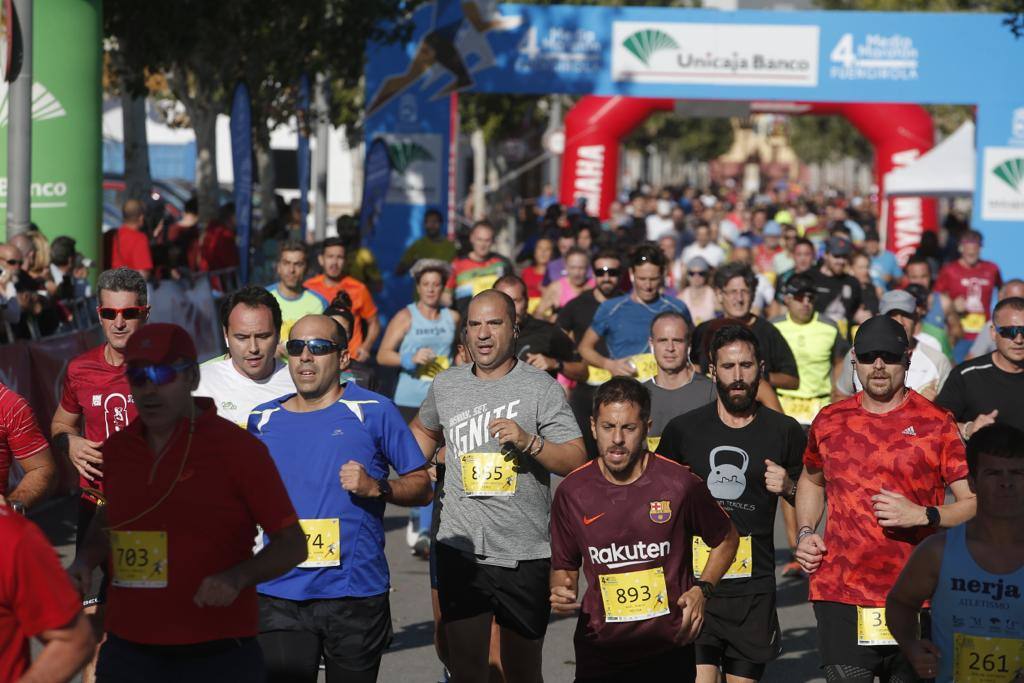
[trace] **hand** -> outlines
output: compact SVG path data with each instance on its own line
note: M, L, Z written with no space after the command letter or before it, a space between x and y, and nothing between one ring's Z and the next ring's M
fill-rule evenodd
M966 312L966 299L963 297L957 297L952 300L953 307L956 312L961 314Z
M429 478L430 478L431 482L436 483L437 481L437 469L436 465L431 465L427 470Z
M69 580L82 597L90 591L92 583L92 575L93 569L79 559L77 557L66 570Z
M700 587L694 586L683 594L676 603L682 610L682 620L680 628L675 638L676 643L683 646L690 644L696 639L702 629L706 600Z
M426 347L424 347L417 350L412 357L413 362L417 365L426 365L433 361L436 355L432 350Z
M997 409L985 414L978 415L974 420L970 422L966 430L965 438L969 439L980 430L995 423L998 416L998 409Z
M768 491L774 494L782 494L792 488L792 482L790 481L785 469L770 459L765 459L766 470L765 475L765 484Z
M928 521L924 506L917 505L900 494L882 489L879 494L874 495L871 499L879 525L883 527L893 527L908 528L927 525Z
M625 359L609 360L604 367L614 376L624 376L628 377L635 376L636 372L636 367L629 358L623 358Z
M922 639L910 642L903 650L905 656L914 669L918 677L922 679L932 679L936 677L941 652L930 640Z
M549 372L555 370L557 367L557 362L553 359L541 354L527 353L527 363L536 368Z
M349 460L339 471L339 479L343 489L357 496L365 498L374 498L379 496L380 490L377 481L368 475L361 464L353 460Z
M360 362L367 362L370 357L370 353L367 349L363 347L359 347L352 356L353 360Z
M802 568L809 574L814 573L819 567L827 549L821 536L815 533L803 536L800 540L795 555Z
M571 584L571 578L565 577L564 585L560 586L551 586L550 600L552 611L557 614L565 616L574 614L579 610L581 606L577 601L577 591Z
M518 451L523 451L529 445L530 437L515 421L505 418L497 418L488 423L488 432L501 444L512 443Z
M68 443L69 460L82 477L92 480L102 479L102 471L97 467L103 464L102 454L99 449L103 442L90 441L80 436L69 434Z
M237 598L241 588L241 582L232 570L229 570L218 574L206 577L201 583L193 599L194 603L200 607L225 607L231 605Z

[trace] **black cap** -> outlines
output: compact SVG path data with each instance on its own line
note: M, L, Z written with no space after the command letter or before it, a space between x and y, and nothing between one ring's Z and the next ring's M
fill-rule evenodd
M834 235L827 240L826 245L826 252L832 255L842 257L851 255L853 251L853 246L851 242L844 237L838 235Z
M864 241L880 241L880 237L878 231L872 228L865 229L865 234Z
M877 352L888 352L902 355L909 349L909 342L904 327L892 318L885 315L877 315L864 322L858 329L854 342L854 354Z
M814 281L807 275L802 273L798 273L791 276L786 282L783 287L783 295L795 295L807 292L816 293Z

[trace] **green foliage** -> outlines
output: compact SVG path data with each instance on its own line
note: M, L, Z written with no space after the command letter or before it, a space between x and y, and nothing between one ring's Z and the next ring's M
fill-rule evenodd
M871 145L856 129L851 123L841 116L803 116L790 118L788 124L790 141L799 159L806 163L816 163L839 160L845 157L851 157L866 164L871 162L873 153Z
M728 118L685 118L672 113L660 112L651 116L645 121L623 141L627 148L642 149L653 143L671 158L707 160L716 158L728 151L733 142L733 130Z

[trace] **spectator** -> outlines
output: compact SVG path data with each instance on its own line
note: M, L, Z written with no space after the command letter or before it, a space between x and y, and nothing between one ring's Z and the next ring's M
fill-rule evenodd
M104 234L104 269L114 269L122 266L136 270L147 280L153 268L152 258L148 238L143 231L145 216L143 204L135 199L126 200L122 208L123 222L121 226Z
M657 241L665 232L674 231L674 223L671 217L673 207L673 203L667 192L663 192L661 197L656 201L655 208L655 212L646 217L645 222L646 239L649 241Z
M167 240L169 244L177 246L180 257L180 262L174 264L177 268L185 267L194 272L198 272L200 268L200 232L197 197L193 196L185 201L183 214L179 220L167 229Z
M437 259L450 263L456 258L456 245L443 234L443 216L437 209L427 209L424 218L424 236L417 240L405 250L396 269L397 275L404 275L419 259Z
M210 221L203 234L200 249L200 271L217 271L237 267L239 263L239 254L236 241L235 224L235 205L230 202L219 207L216 219Z
M542 194L535 200L536 213L539 215L543 215L550 206L558 204L558 199L551 184L545 184L543 187Z
M382 277L375 256L369 248L361 245L361 228L358 222L352 215L338 216L336 223L337 235L344 246L346 255L343 273L362 283L373 292L380 292L383 285Z
M21 307L16 286L16 282L21 264L21 255L19 250L13 246L0 243L0 320L14 325L21 319Z

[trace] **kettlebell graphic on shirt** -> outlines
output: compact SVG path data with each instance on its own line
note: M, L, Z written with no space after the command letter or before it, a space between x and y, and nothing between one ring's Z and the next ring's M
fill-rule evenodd
M743 449L732 446L720 446L713 449L709 456L710 473L707 480L707 487L714 498L725 500L734 500L738 498L744 493L746 486L746 478L745 474L749 464L749 456ZM734 454L741 457L742 463L740 467L730 463L718 463L721 454Z

